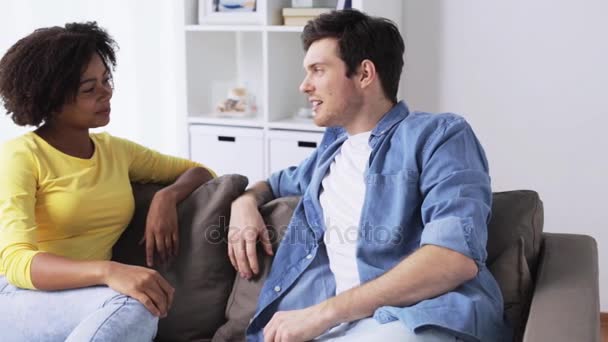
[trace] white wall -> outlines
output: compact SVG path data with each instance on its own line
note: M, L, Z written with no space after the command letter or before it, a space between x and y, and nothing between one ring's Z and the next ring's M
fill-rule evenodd
M118 64L114 75L116 88L112 102L111 123L103 129L115 135L125 137L166 153L183 155L185 140L176 138L183 136L185 116L182 105L183 71L177 67L179 59L183 57L182 46L183 42L176 38L183 37L179 23L183 16L177 1L155 0L106 0L102 1L84 0L3 0L0 4L0 55L4 55L7 49L19 39L39 27L63 25L67 22L82 21L97 21L100 26L106 28L120 46L117 56ZM16 127L0 107L0 141L16 136L27 129Z
M484 145L490 164L494 190L533 189L539 192L545 207L545 231L588 234L596 239L599 245L601 310L608 312L608 272L604 272L608 264L608 133L608 20L608 2L602 0L470 1L408 0L404 9L406 48L405 93L411 107L418 110L455 112L466 116Z

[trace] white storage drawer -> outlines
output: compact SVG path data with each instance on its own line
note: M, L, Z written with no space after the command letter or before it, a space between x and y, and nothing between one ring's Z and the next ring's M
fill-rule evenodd
M297 166L302 161L309 156L320 143L324 133L290 131L272 130L269 133L269 160L270 172L272 173L291 166Z
M191 159L207 165L216 171L218 175L236 173L248 176L250 185L264 178L263 133L263 129L253 128L246 128L191 124L189 128L190 140L189 138L190 156Z

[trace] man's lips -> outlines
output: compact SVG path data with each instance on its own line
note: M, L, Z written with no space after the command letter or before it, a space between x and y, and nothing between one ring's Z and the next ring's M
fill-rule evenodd
M313 99L309 100L309 101L312 105L313 112L314 110L315 112L318 108L323 102L319 100Z

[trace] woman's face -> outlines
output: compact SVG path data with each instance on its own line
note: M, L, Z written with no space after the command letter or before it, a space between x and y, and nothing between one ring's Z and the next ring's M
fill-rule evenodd
M70 103L65 103L53 119L55 125L66 126L77 129L87 129L105 126L110 122L110 100L113 94L112 79L111 73L107 68L100 56L96 53L92 57L84 72L81 76L80 83L75 99Z

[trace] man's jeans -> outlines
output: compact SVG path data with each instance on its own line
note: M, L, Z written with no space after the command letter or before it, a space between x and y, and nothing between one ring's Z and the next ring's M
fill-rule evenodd
M57 291L40 291L20 289L8 283L4 276L0 276L0 340L4 342L26 341L151 341L156 334L158 318L153 315L138 301L115 291L106 286L97 286L78 289Z
M462 340L446 332L433 328L429 328L417 334L410 331L401 321L393 321L388 323L380 324L373 318L365 318L360 320L340 325L323 334L314 340L314 342L366 342L370 341L385 342L395 341L406 342L457 342Z

